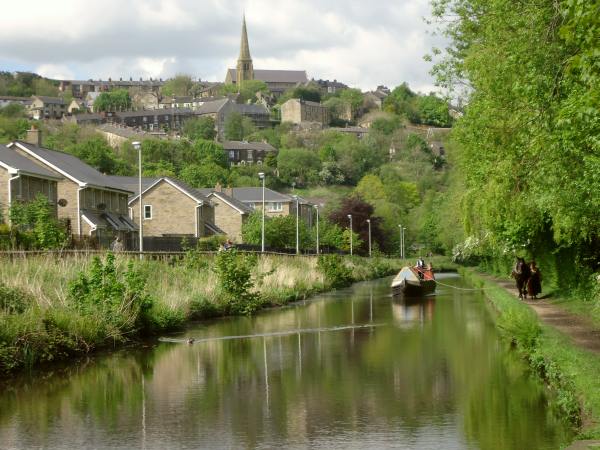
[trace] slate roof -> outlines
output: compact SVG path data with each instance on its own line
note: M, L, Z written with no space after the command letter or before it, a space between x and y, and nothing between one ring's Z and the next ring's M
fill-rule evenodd
M258 142L236 141L225 141L221 143L225 151L234 150L256 150L268 152L277 152L277 149L268 143L264 142Z
M233 104L233 109L243 115L270 115L269 110L265 106L257 104Z
M3 145L0 145L0 166L10 167L10 168L19 172L23 172L34 175L57 179L61 179L61 176L56 174L25 157L13 150Z
M304 83L308 81L307 75L305 70L268 70L254 69L254 79L273 83ZM237 80L237 69L228 69L232 80Z
M213 195L219 197L224 201L229 203L236 208L244 213L250 213L254 210L239 200L230 196L224 192L218 192L211 188L201 188L197 190L199 190L203 195L208 196Z
M230 102L230 99L224 97L223 99L211 101L206 102L199 106L194 112L194 114L202 115L203 114L209 114L218 113L224 106Z
M31 97L36 98L42 101L47 104L57 104L64 105L65 103L64 99L59 97L55 97L43 96L36 95Z
M257 202L262 202L262 187L241 187L239 188L233 188L233 197L245 203L250 202L256 203ZM292 202L292 197L272 190L268 188L265 188L265 202Z
M165 108L163 109L142 110L132 111L123 111L114 113L115 117L135 117L167 115L172 115L177 114L184 115L188 115L192 114L192 110L188 108Z
M102 121L105 119L102 115L94 113L82 113L80 114L76 114L72 116L70 120L77 122L77 123L89 121Z
M103 188L108 188L127 192L128 190L111 180L111 177L104 175L78 158L70 154L39 147L23 141L15 141L14 145L18 145L24 147L37 157L43 160L50 165L55 167L66 174L71 178L81 183Z

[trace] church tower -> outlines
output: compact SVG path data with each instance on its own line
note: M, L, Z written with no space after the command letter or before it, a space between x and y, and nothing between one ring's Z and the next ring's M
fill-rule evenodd
M240 53L237 64L236 77L236 83L240 86L243 81L250 80L254 80L254 75L252 59L250 55L246 25L245 16L244 14L243 21L241 40Z

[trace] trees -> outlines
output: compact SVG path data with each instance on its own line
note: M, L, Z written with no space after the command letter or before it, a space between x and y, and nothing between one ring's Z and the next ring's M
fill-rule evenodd
M320 91L317 87L303 86L298 86L298 87L290 89L284 92L283 95L279 98L277 103L280 105L293 98L295 98L307 101L320 102L321 100L321 95Z
M236 84L223 84L220 88L220 95L226 95L239 93L241 102L244 103L248 102L255 103L257 99L257 94L260 92L264 94L270 94L266 83L260 80L247 80L242 82L240 86Z
M102 173L109 174L128 175L133 173L133 169L129 166L121 159L117 157L113 150L108 144L104 138L98 135L94 135L76 144L71 144L63 150L76 156Z
M185 121L182 129L183 135L192 140L200 139L213 140L216 136L215 122L213 118L209 116L205 116L198 118L192 118Z
M132 105L132 100L128 91L123 89L101 93L94 102L94 111L124 111L130 109Z
M289 185L293 182L298 186L303 186L311 182L315 182L318 178L318 174L321 167L321 163L316 153L310 150L299 148L295 149L281 149L277 158L277 165L280 177L283 182Z
M221 166L211 161L205 161L200 164L196 163L187 165L180 171L179 175L180 179L194 187L212 187L219 183L222 184L227 184L229 176L229 171Z
M226 169L229 165L228 158L222 146L216 142L202 139L197 139L192 146L195 153L195 160L199 162L212 162Z
M255 132L256 128L250 118L246 117L236 111L229 113L225 120L224 127L224 134L226 139L230 140L239 141L243 140Z
M177 74L175 77L170 79L165 82L161 89L162 94L168 96L189 96L194 84L190 75L182 74Z
M438 97L433 92L426 96L419 96L416 98L415 105L418 115L417 119L420 123L440 127L450 127L452 123L452 119L450 115L448 103L444 100Z
M44 195L40 194L32 201L27 203L14 202L11 206L9 213L12 227L19 231L31 237L31 243L35 248L44 249L54 249L59 248L65 245L67 238L67 234L64 228L57 222L52 211L52 207Z
M296 219L295 215L271 217L265 219L265 242L268 247L277 248L294 248L296 244ZM243 240L247 243L257 245L261 244L262 240L262 216L260 212L254 212L245 222L242 229ZM301 219L299 223L299 241L302 249L310 249L314 248L314 239L308 226L305 221Z
M354 195L345 198L342 202L339 209L333 211L329 216L331 222L345 229L349 228L349 221L348 214L352 215L353 230L357 236L353 240L353 246L359 252L365 253L369 251L365 245L368 241L368 224L365 220L370 219L371 223L371 230L372 242L375 242L382 249L387 248L385 236L381 229L381 218L374 215L374 209L372 205L366 202L359 195Z

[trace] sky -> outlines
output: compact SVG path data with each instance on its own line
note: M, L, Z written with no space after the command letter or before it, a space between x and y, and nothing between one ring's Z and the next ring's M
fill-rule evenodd
M242 15L246 15L250 49L255 69L277 69L306 70L309 78L337 80L364 90L371 90L382 84L391 88L405 81L415 90L426 93L436 89L429 73L432 65L422 58L435 46L443 46L443 41L432 34L433 28L424 21L430 14L429 0L104 0L27 0L11 1L3 0L3 24L0 28L0 70L31 71L50 78L71 79L166 78L182 73L210 81L223 81L228 67L234 68L239 52Z

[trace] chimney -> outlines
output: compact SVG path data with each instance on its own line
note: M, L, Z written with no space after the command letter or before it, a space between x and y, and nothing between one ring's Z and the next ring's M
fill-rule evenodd
M41 147L42 141L42 134L40 130L34 125L33 126L32 124L31 129L27 130L27 133L25 141L30 144L32 144L36 146Z
M215 186L215 192L219 192L219 193L223 192L222 185L219 183L218 182Z
M233 198L233 188L230 186L229 186L224 190L225 194Z

